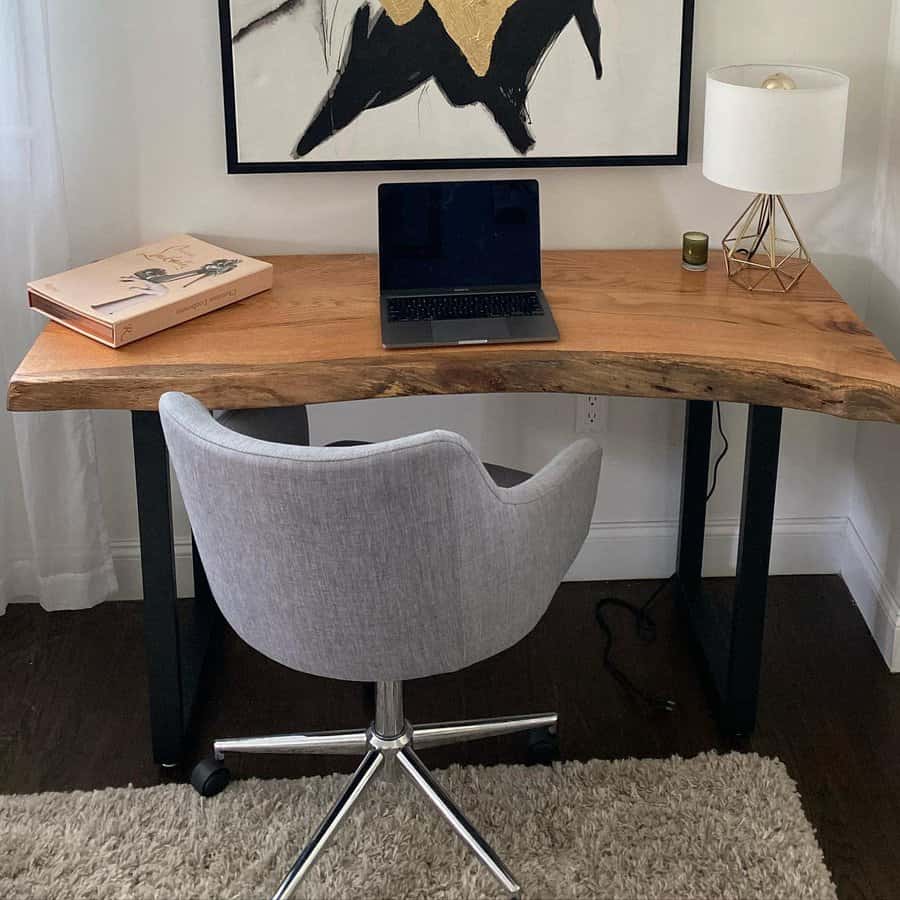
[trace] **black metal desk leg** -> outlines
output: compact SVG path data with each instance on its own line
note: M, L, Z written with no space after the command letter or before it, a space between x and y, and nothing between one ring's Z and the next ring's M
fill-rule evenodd
M702 568L706 513L706 499L708 480L713 403L709 401L688 401L686 411L683 462L681 508L677 558L677 576L681 589L680 596L682 600L699 596L701 588Z
M730 734L749 735L755 729L773 524L782 417L782 408L751 405L749 409L739 545L736 575L736 589L732 614L726 697L723 698L722 725Z
M699 661L712 686L720 727L729 736L748 736L755 728L760 672L782 413L782 409L751 405L749 409L735 597L730 609L720 602L711 602L703 596L701 573L712 409L710 403L690 401L686 426L682 504L678 557L679 602L697 651Z
M153 758L157 764L174 765L180 761L183 749L184 713L182 686L180 635L177 608L177 596L168 455L159 415L156 411L133 411L132 418L144 605L144 628L148 667Z
M201 602L205 605L214 604L208 580L196 544L192 531L191 538L192 562L194 594L196 601Z

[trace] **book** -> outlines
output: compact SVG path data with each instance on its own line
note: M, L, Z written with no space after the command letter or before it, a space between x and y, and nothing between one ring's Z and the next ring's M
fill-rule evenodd
M116 348L272 288L273 268L271 264L220 248L187 234L179 234L155 243L52 276L29 282L27 286L30 307L63 325L111 347Z

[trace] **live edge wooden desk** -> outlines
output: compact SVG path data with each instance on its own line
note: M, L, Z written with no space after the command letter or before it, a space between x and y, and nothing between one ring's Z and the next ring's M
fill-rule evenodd
M203 571L195 554L195 615L192 626L178 622L168 461L157 409L159 396L170 389L193 393L211 408L266 407L412 395L534 391L667 398L687 401L677 573L682 607L714 690L721 724L728 733L750 733L755 724L782 408L804 409L849 419L900 422L900 365L816 270L811 270L789 296L750 294L728 283L717 258L707 273L685 273L671 251L545 253L543 281L562 335L560 343L481 346L386 352L380 342L375 258L365 255L276 257L274 290L115 351L48 323L9 383L10 410L132 409L154 756L157 762L171 765L181 759L202 658L215 617ZM727 620L702 598L701 573L712 414L714 400L748 403L749 413L735 598Z

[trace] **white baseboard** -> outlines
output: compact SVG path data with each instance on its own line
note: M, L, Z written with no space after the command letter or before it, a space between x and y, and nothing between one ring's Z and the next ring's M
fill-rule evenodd
M143 595L140 560L140 545L138 540L112 541L112 552L119 588L115 600L141 600ZM179 596L191 596L193 592L192 579L191 542L189 537L175 539L175 551L176 579Z
M852 521L844 516L814 519L796 518L775 519L770 574L841 574L890 670L900 673L900 599L865 545ZM677 522L653 523L594 523L584 547L567 575L568 580L611 580L667 577L674 570ZM715 521L707 526L704 554L704 574L712 577L733 575L735 570L738 529L737 519Z
M900 672L900 598L890 586L882 570L866 546L852 520L848 519L841 570L845 582L890 670L895 673Z
M676 521L625 523L593 523L585 545L567 575L567 580L611 580L667 577L674 571L678 525ZM775 520L770 570L772 574L827 574L840 572L840 550L846 529L846 519L842 517L822 518L781 518ZM704 575L712 577L735 575L739 521L734 518L717 520L707 524L704 551Z
M883 573L869 552L852 522L845 517L781 518L775 520L770 570L772 574L841 574L891 671L900 673L900 598L890 589ZM677 521L593 523L584 546L567 574L567 580L628 580L667 577L675 568ZM735 518L718 520L707 524L704 557L704 574L713 577L733 575L735 570L739 521ZM120 587L117 599L128 600L140 599L142 595L138 541L115 541L113 548L115 565ZM191 550L189 538L176 539L176 577L180 596L189 596L191 592Z
M658 522L628 522L594 523L583 548L567 575L567 580L617 580L667 577L674 570L677 533L677 521ZM846 519L842 517L812 519L779 519L775 522L771 570L773 574L816 574L840 572L841 547L846 531ZM734 575L737 550L738 519L723 519L708 524L704 556L704 573L709 576ZM118 599L138 599L142 596L138 541L132 540L114 542L114 559L120 587ZM191 588L190 538L176 539L176 575L180 594L189 595Z

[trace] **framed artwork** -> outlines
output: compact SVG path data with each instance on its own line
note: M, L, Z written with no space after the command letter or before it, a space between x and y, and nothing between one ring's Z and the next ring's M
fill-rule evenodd
M677 165L686 163L694 0L219 0L228 167L231 173L558 166Z

